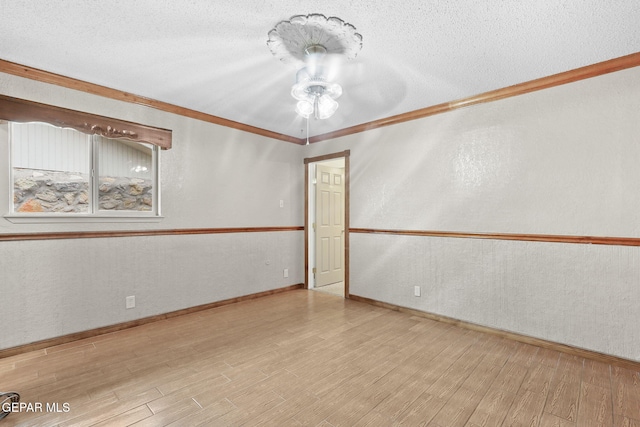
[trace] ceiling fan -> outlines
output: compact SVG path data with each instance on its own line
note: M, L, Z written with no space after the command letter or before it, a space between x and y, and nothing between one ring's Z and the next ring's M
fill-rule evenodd
M339 105L336 99L342 95L342 87L335 82L340 66L344 60L355 59L362 47L362 37L351 24L346 23L340 18L314 13L307 15L296 15L287 20L279 22L268 34L267 44L274 56L283 62L294 66L297 70L296 81L291 90L292 97L297 100L296 111L303 118L327 119L335 113Z

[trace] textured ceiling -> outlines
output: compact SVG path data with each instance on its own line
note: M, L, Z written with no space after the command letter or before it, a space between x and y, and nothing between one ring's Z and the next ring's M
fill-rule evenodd
M316 135L486 92L640 51L640 2L636 0L545 0L516 1L440 0L367 1L219 0L46 0L0 0L0 59L26 65L299 138L306 137L306 120L296 115L290 91L296 69L277 60L266 45L267 33L280 21L301 14L319 13L338 17L355 26L363 38L363 47L357 58L342 65L335 80L345 88L337 113L327 121L310 120L310 135Z

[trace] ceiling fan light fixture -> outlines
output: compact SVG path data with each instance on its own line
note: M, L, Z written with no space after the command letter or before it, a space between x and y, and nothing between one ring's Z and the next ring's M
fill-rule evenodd
M296 108L296 113L305 118L309 118L314 112L314 104L306 100L302 101L302 100L297 103Z
M343 92L342 88L338 83L326 81L325 79L317 76L309 76L307 75L293 85L291 91L291 95L298 100L305 100L316 95L327 95L334 99L336 99L341 96ZM306 73L302 73L298 72L298 77L305 76Z
M318 119L322 120L326 119L330 117L335 113L339 106L338 102L331 97L327 95L323 95L316 98L316 104L314 109L315 117Z
M339 84L332 82L328 82L321 78L309 76L304 68L297 73L298 78L303 78L293 86L291 92L292 97L298 101L296 108L296 112L304 118L308 118L312 115L317 119L323 120L332 116L340 105L334 100L342 95L342 88Z
M362 36L356 32L355 27L336 17L328 18L321 14L295 15L288 21L281 21L268 34L269 38L267 44L274 56L286 63L293 63L298 69L296 76L296 81L291 90L291 94L298 102L296 106L296 112L303 117L308 118L312 115L317 119L325 119L331 117L339 106L336 99L342 95L342 88L339 84L329 80L324 60L327 55L340 56L349 59L355 58L362 47Z

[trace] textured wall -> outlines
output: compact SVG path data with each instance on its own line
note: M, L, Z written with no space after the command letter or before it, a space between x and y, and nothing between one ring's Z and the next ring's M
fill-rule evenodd
M640 237L640 193L637 186L640 181L640 67L537 92L341 138L312 146L307 156L351 149L351 227L358 228L451 231L483 233L519 233L625 237ZM467 321L640 360L640 331L636 326L640 301L639 248L388 236L368 236L355 233L351 235L351 293L381 301L416 308ZM423 297L413 297L413 285L423 286Z
M640 361L640 338L637 326L640 298L640 248L634 247L424 237L359 234L354 233L351 237L351 273L350 290L352 294L470 322ZM414 286L421 286L421 297L414 297Z
M351 149L351 227L358 227L485 232L592 235L640 237L640 224L637 220L640 204L637 187L640 177L637 161L640 157L640 67L503 100L469 107L442 114L311 145L307 157Z
M303 282L303 231L217 235L172 236L15 242L0 242L0 279L4 304L0 312L0 322L8 329L0 335L0 349L193 306L287 286ZM294 226L303 226L303 147L135 105L128 104L0 73L0 93L173 130L173 148L160 154L162 213L164 219L155 223L101 222L15 224L0 215L0 234L77 231ZM0 214L8 213L10 196L9 173L0 173ZM125 298L135 294L138 307L125 311ZM0 153L8 153L6 133L0 132ZM8 171L8 154L0 156L0 172ZM283 278L283 268L289 268L289 278Z
M160 152L160 160L163 221L157 224L148 224L144 227L160 229L173 228L279 226L303 225L303 166L302 162L304 147L172 114L141 106L121 102L0 73L0 93L59 106L173 130L173 148ZM140 224L77 224L56 224L55 231L140 229ZM0 216L0 233L53 231L50 224L14 225ZM8 174L0 174L0 213L8 212L6 204L9 199ZM0 152L7 152L6 140L0 131ZM8 169L8 157L3 155L0 159L0 170ZM210 193L213 197L203 200L201 193ZM279 200L284 201L284 207L280 208Z
M304 240L302 231L278 232L88 239L0 242L0 270L2 274L3 306L0 312L0 322L7 326L0 336L0 349L199 305L301 283L304 279L302 257ZM136 295L136 308L125 310L125 297ZM289 268L289 278L283 278L283 268Z
M639 237L640 194L636 188L640 173L636 165L640 148L640 67L534 93L304 147L300 147L150 110L7 76L0 75L0 92L45 102L66 101L64 106L174 129L174 149L162 153L163 221L148 228L302 225L302 158L351 149L351 227ZM467 321L640 360L640 335L633 315L639 304L638 248L387 236L353 235L351 239L351 293L369 298L414 307ZM161 269L138 296L143 302L162 289L148 314L182 307L173 300L189 294L187 305L210 302L211 295L205 277L223 271L214 299L255 292L262 268L239 271L247 265L243 236L229 235L229 242L240 250L211 253L210 266L197 257L211 252L212 237L139 239L139 243L162 242L158 250L185 254L178 265L156 263L155 259L170 259L141 251L131 252L132 258L120 259L107 271L100 264L123 239L86 240L96 251L81 247L79 259L106 275L85 279L69 250L71 241L0 243L0 267L15 287L37 286L35 279L52 278L52 284L26 293L28 312L15 312L16 317L0 312L0 321L25 328L24 335L12 335L12 345L73 330L68 324L99 325L119 322L132 312L121 314L124 297L135 281L132 275L111 277L118 265L134 259ZM66 274L72 275L72 291L84 285L93 309L62 318L50 300ZM0 233L49 231L140 228L138 224L99 224L17 225L1 219ZM256 260L294 251L302 264L301 232L292 232L294 239L276 247L269 242L279 234L265 234L265 249L256 249ZM273 288L302 281L302 272L290 266L290 279L286 284L274 276L266 286ZM201 204L193 195L192 189L212 185L213 200ZM40 263L29 255L40 251L69 264L49 270L53 260ZM120 291L112 307L99 292L114 286ZM31 268L32 275L18 276L6 259ZM0 174L0 203L9 198L7 178ZM414 284L424 286L422 299L411 297ZM248 274L246 281L225 279L234 274ZM189 268L184 276L176 272L181 265ZM191 278L199 285L189 289Z
M640 237L640 225L637 220L640 204L637 190L640 174L637 162L640 157L640 69L632 69L530 94L468 108L380 130L374 140L356 145L363 151L352 152L353 172L352 225L364 227L490 232L593 235Z

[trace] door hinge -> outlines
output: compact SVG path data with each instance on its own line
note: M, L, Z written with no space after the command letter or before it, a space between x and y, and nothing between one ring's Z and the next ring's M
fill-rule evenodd
M313 230L315 231L316 229L316 223L314 223L316 222L312 223Z
M315 277L316 272L316 268L314 268L316 267L312 268L312 272L314 275Z

